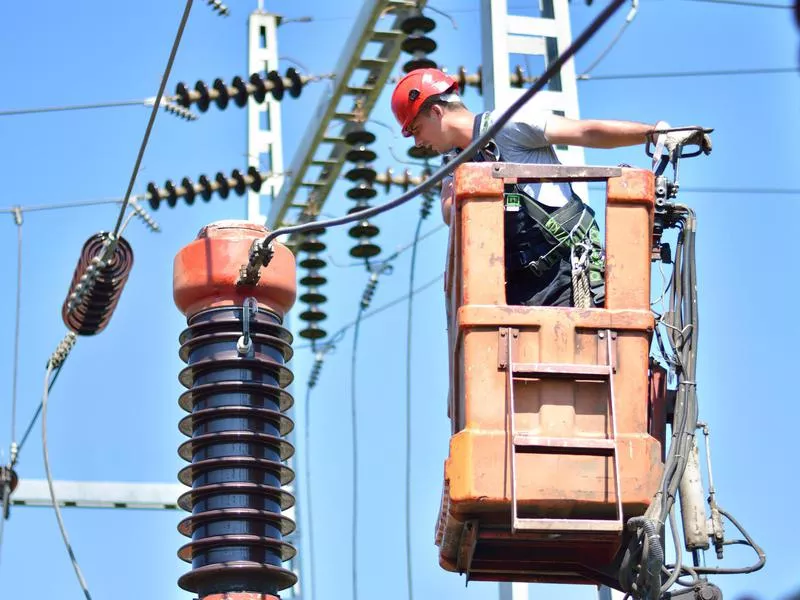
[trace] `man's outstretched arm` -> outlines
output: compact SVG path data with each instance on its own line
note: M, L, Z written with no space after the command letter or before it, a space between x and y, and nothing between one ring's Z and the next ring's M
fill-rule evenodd
M557 116L552 116L547 119L545 134L550 143L571 145L594 148L613 148L645 144L656 125L628 121L606 120L575 120Z

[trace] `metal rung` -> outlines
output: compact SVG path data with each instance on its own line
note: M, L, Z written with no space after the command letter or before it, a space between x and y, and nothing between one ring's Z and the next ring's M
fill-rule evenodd
M310 187L323 187L327 185L327 183L323 181L303 181L302 183L301 181L301 186Z
M356 113L348 112L343 113L341 112L336 112L333 117L335 119L347 121L352 121L356 119L358 115Z
M344 137L338 136L339 137L329 136L325 136L327 137L323 137L322 141L326 143L330 143L334 144L338 143L342 143L346 141Z
M346 93L352 95L365 95L369 93L374 90L374 86L348 86L346 89Z
M514 445L519 448L530 449L536 449L543 453L576 454L585 454L613 456L616 447L615 441L611 439L554 438L550 437L541 437L525 433L516 433L514 437Z
M600 532L619 533L623 528L623 509L621 491L619 456L616 448L617 432L614 382L615 364L612 340L616 339L616 333L608 330L598 332L599 338L605 341L607 363L603 365L566 364L558 363L513 363L514 351L513 343L519 338L519 332L512 328L504 328L499 331L500 337L505 343L505 350L500 359L500 365L506 369L506 390L508 405L509 432L507 450L510 456L511 494L511 512L512 534L516 531L585 532L591 533ZM518 518L516 462L519 447L519 453L537 448L539 452L561 453L574 455L587 454L611 457L613 462L616 503L616 518L611 520L558 519L540 518ZM517 432L515 424L515 402L514 385L519 373L537 376L568 376L574 378L592 378L607 381L609 390L608 410L611 427L610 439L579 439L545 438Z
M405 37L405 32L399 31L377 31L373 32L371 37L372 41L386 42L390 42L395 41L401 38Z
M608 379L612 373L612 368L607 365L601 365L561 363L513 363L512 368L515 375L520 374L529 375L554 376L586 377L596 379Z
M312 161L311 164L317 166L333 166L338 165L338 161L329 159L318 159Z
M387 61L383 59L373 58L364 58L360 60L358 67L364 69L380 69L384 67L387 63Z
M614 533L621 532L623 528L623 524L621 520L555 519L517 518L514 521L514 529L520 531L530 530L537 531L570 532L583 532L587 531L596 532L610 532Z

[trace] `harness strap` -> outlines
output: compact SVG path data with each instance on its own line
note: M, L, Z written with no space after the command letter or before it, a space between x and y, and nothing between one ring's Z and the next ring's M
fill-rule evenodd
M522 198L527 213L534 221L547 241L553 246L543 255L520 266L530 270L537 276L541 276L562 259L570 259L582 249L587 256L581 257L581 262L588 273L589 286L594 306L603 306L605 294L604 274L605 258L594 211L572 192L572 199L564 206L551 213L542 208L524 189L523 185L513 184L513 192L506 193L506 204L514 206L515 202L509 202L512 196L516 196L516 206ZM475 154L474 162L497 162L501 160L499 149L495 141L491 140ZM475 115L473 126L473 141L488 129L490 122L490 112Z

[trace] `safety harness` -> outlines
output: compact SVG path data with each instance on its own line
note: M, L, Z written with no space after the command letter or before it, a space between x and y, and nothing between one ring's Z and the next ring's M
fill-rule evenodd
M525 269L540 277L563 259L568 260L572 267L573 294L575 307L602 307L605 299L605 256L594 211L575 194L570 185L571 199L563 206L549 213L519 184L506 184L504 192L506 213L517 213L518 222L515 227L511 245L514 249L507 261L508 266L516 270ZM525 243L525 232L530 229L518 221L526 215L532 219L547 245ZM499 146L491 139L475 156L474 161L501 161ZM485 112L474 117L473 140L477 138L490 127L490 112ZM520 209L523 205L525 209L524 214Z

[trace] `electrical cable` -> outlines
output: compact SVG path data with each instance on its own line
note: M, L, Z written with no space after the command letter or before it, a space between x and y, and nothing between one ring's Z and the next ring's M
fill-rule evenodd
M689 0L693 2L699 2L715 4L726 4L760 8L783 9L792 9L792 5L770 3L752 2L741 0Z
M23 109L13 109L0 111L0 117L5 116L12 116L43 113L96 109L101 108L120 107L138 105L146 105L149 99L138 99L140 100L119 101L115 101L99 103L42 107Z
M18 452L21 452L22 449L43 409L43 404L40 402L23 435L19 443ZM51 391L61 371L62 365L58 365L54 370L48 388L48 393Z
M113 239L118 235L128 204L148 141L151 133L158 110L172 67L193 2L193 0L187 0L184 10L170 53L168 60L145 132L136 160L126 193L123 200L122 206L113 233Z
M408 293L406 293L382 305L372 311L365 313L362 317L362 321L377 315L403 302L410 297ZM330 336L330 343L337 343L342 340L346 331L355 325L355 320L341 327L334 335ZM443 279L444 274L440 274L414 290L412 296L415 296ZM312 343L295 347L296 350L313 348Z
M311 594L309 596L309 600L313 600L316 582L315 569L312 504L310 446L310 398L313 385L310 382L306 390L304 410L304 465L306 488L306 502L305 509L308 528L308 553L310 565Z
M421 239L420 234L423 222L430 215L431 207L434 197L432 193L426 193L416 226L410 261L410 268L408 302L406 348L406 426L405 450L406 454L405 471L405 515L406 567L408 600L413 600L413 571L411 533L411 422L412 412L411 408L412 356L413 295L418 244Z
M733 516L722 508L718 507L719 512L731 522L745 538L744 540L732 540L731 543L743 544L749 546L756 552L758 559L754 564L747 567L733 568L707 567L693 567L691 570L698 574L748 574L759 570L765 565L766 557L762 549L753 539L750 535Z
M800 195L800 188L733 188L711 187L697 187L687 186L689 187L680 186L680 193L709 193L732 194L766 194L789 195ZM595 184L589 184L589 189L596 190L606 190L605 185Z
M114 199L92 200L74 202L61 204L51 204L24 206L4 208L0 208L0 213L12 213L18 208L23 214L27 212L44 211L66 209L111 204L120 204L123 200L121 197ZM140 199L143 197L139 196L134 198Z
M639 2L638 0L632 0L632 7L618 32L609 44L580 76L576 78L587 77L608 54L618 42L626 30L637 14ZM526 62L528 58L526 54Z
M446 164L441 167L422 183L389 202L348 215L324 221L316 221L277 229L267 235L264 239L254 241L248 264L243 265L238 284L243 285L250 285L258 281L260 267L268 262L271 250L270 243L279 236L299 233L319 228L327 228L367 219L397 207L420 194L432 189L459 166L471 159L474 154L499 132L516 112L522 107L552 79L567 61L591 39L594 35L625 2L625 0L612 0L567 49L556 58L539 78L490 125L484 133L470 143L465 149Z
M15 325L13 358L12 377L12 392L11 399L12 403L11 414L11 443L16 442L17 389L19 357L20 323L21 303L22 269L22 252L23 248L22 229L23 221L21 211L17 210L14 214L15 222L17 226L17 267L16 290Z
M731 70L699 71L681 72L622 74L600 75L596 76L590 75L579 75L575 78L580 81L619 80L642 79L665 78L695 77L714 76L724 76L764 74L794 73L800 71L800 67L779 67L775 68L762 68Z
M47 411L48 395L51 384L50 379L54 361L51 359L48 363L44 383L44 387L42 399L42 444L45 470L47 482L57 521L68 554L80 585L87 600L91 600L91 596L68 537L56 496L49 461L49 455L47 441Z
M444 228L448 227L448 224L443 223L432 229L410 243L401 247L385 260L392 260L410 249L413 249L420 242L430 237ZM335 267L342 268L363 267L363 262L360 261L347 264L337 264L330 254L328 258Z
M3 486L2 507L2 513L0 513L0 560L2 557L2 547L4 531L4 526L9 505L10 500L11 486L10 482L6 481Z
M357 562L358 506L358 452L357 429L356 390L356 384L357 348L360 326L364 308L361 302L354 325L354 331L351 361L351 412L352 446L353 493L352 506L352 534L351 551L352 573L352 584L353 600L358 600L357 575Z
M351 412L352 446L353 493L352 516L352 574L353 600L358 600L357 577L358 507L358 439L356 391L357 353L360 326L364 312L369 306L375 293L380 275L391 272L393 268L386 260L370 267L370 277L360 301L355 324L351 360Z

